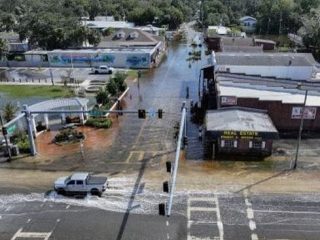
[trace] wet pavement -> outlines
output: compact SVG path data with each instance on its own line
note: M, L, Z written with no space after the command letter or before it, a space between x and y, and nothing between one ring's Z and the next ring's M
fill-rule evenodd
M142 191L134 201L125 228L121 228L126 211L127 203L130 198L130 189L120 184L122 180L118 178L116 182L111 183L112 189L107 192L100 198L90 195L82 199L74 199L51 193L46 195L34 193L26 195L17 194L11 195L0 195L0 235L3 240L16 240L26 238L31 235L43 234L41 239L47 236L47 239L141 239L166 239L179 240L185 239L222 240L249 239L253 240L260 239L298 239L315 240L319 239L320 209L319 194L296 195L276 194L253 194L246 192L236 194L209 192L177 192L174 204L173 215L169 218L157 215L157 200L165 198L165 196L156 192Z
M188 48L184 45L174 45L170 47L167 57L159 68L144 72L139 82L139 89L137 82L133 82L129 83L131 88L125 99L126 109L139 109L154 110L163 109L163 118L158 120L157 116L144 119L139 119L137 114L126 114L114 120L113 129L105 130L91 130L89 139L84 141L84 150L85 160L82 158L80 144L75 144L71 146L58 146L51 143L55 132L46 133L38 137L37 141L40 155L32 160L19 160L11 162L10 167L14 167L30 169L59 170L109 171L114 172L129 170L139 170L141 163L145 161L148 167L159 168L160 164L173 159L175 150L174 127L180 120L180 112L183 101L187 101L188 107L190 99L197 102L197 81L196 77L201 64L195 64L190 68L186 59L188 56ZM189 99L186 99L186 88L189 87ZM188 126L188 132L191 132Z

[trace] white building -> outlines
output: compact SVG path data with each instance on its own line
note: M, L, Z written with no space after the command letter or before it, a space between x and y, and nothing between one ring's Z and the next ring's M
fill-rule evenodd
M219 35L227 35L230 31L231 33L231 29L230 28L219 25L220 26L208 26L208 33L213 32L214 32Z
M134 27L134 23L129 22L125 21L116 21L111 17L97 16L94 21L83 19L82 22L83 25L93 29L102 30L110 28L118 29L125 28L132 28Z
M242 30L246 32L247 33L251 33L255 32L256 29L257 19L253 17L249 16L245 16L239 19Z
M215 72L224 72L249 75L256 75L266 77L278 78L296 80L310 80L314 73L314 67L316 62L311 54L305 53L239 53L234 52L232 53L212 53L211 64L215 65Z

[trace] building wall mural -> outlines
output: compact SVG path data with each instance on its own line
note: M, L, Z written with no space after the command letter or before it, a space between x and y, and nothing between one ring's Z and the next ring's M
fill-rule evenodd
M146 53L139 53L117 52L111 54L109 53L71 53L55 52L53 53L48 53L49 57L50 65L58 67L59 66L66 67L72 65L76 67L90 67L102 65L107 65L112 67L135 68L149 68L151 64L150 63L151 59L150 54Z
M115 59L115 56L111 54L94 54L96 55L87 54L79 53L81 54L59 53L55 54L55 53L51 55L50 54L49 60L50 58L50 63L53 65L67 65L76 64L74 65L81 64L85 64L89 66L93 63L97 62L107 64L113 63Z
M140 68L148 67L150 63L150 58L148 54L141 54L139 55L131 55L127 56L126 61L126 62L129 67Z

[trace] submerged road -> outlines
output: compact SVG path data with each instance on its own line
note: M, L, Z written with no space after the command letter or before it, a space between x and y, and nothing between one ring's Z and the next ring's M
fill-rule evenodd
M164 198L158 193L142 193L140 197L134 201L130 216L127 221L124 228L120 228L125 214L124 208L131 195L108 193L101 198L89 196L84 199L71 199L52 194L46 197L40 194L22 195L17 194L9 196L0 195L0 240L39 239L68 239L72 240L87 239L126 239L130 240L153 239L176 239L231 240L246 239L250 240L265 239L291 239L318 240L320 235L320 208L319 195L284 195L278 194L270 195L252 195L246 192L239 194L215 193L195 193L188 194L179 192L174 205L174 211L171 217L157 216L157 198Z

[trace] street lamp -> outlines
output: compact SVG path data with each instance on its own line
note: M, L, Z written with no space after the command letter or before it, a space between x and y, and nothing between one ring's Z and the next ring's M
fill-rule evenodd
M304 102L302 107L302 111L300 112L301 116L300 120L300 124L298 136L296 150L294 162L292 168L294 170L296 169L297 165L298 158L299 154L299 150L301 139L302 132L303 128L304 119L304 115L306 104L308 94L308 90L305 90ZM302 85L300 82L297 87L297 89L301 89Z

